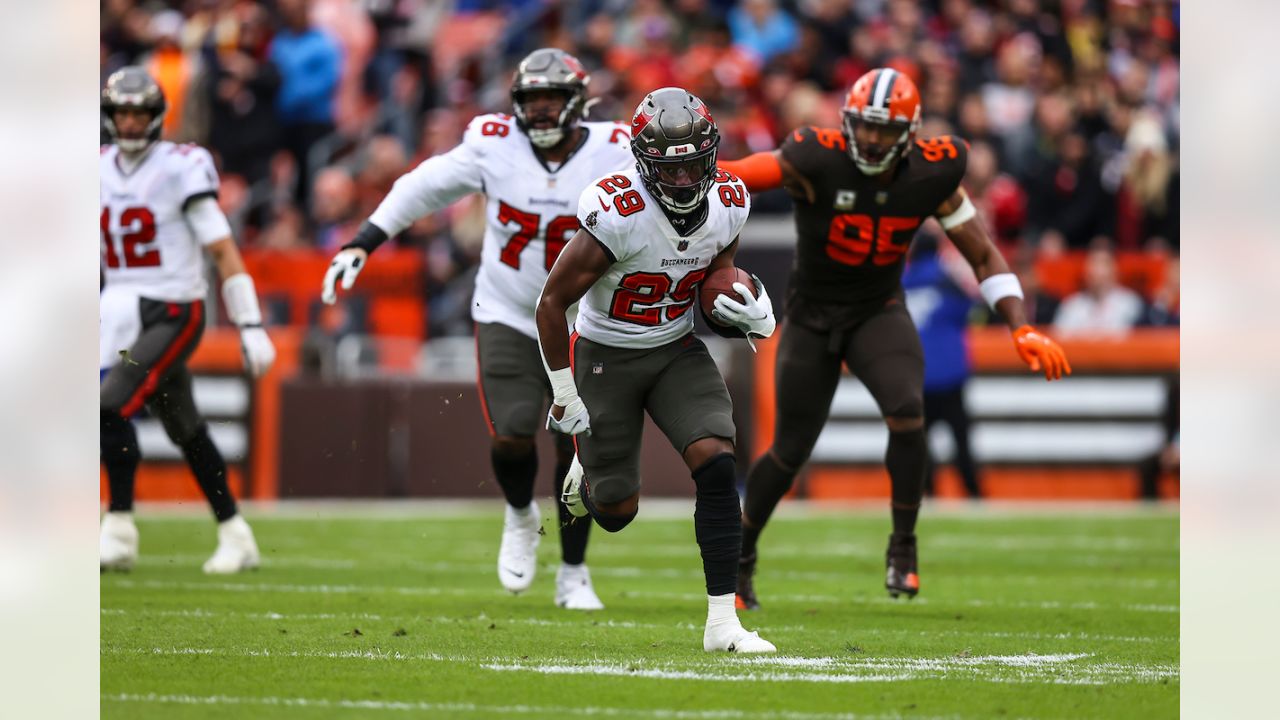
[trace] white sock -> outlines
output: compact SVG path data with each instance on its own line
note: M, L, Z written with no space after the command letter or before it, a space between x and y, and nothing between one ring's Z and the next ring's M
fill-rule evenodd
M737 621L734 592L723 595L715 596L708 595L708 611L707 624L711 625Z
M531 502L523 508L516 508L513 506L508 505L514 514L520 517L526 517L533 511L533 503Z

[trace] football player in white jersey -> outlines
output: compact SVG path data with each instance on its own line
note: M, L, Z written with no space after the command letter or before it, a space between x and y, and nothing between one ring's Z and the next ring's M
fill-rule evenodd
M349 290L371 251L421 217L444 208L469 193L482 192L487 196L487 223L472 309L475 322L482 408L490 431L492 468L508 504L496 570L503 586L513 593L527 589L533 583L542 520L533 497L538 464L534 439L551 395L539 358L534 310L546 276L568 239L580 228L575 206L582 189L600 175L633 165L625 124L583 121L589 77L575 57L556 49L540 49L521 60L510 91L515 115L489 114L476 117L467 127L462 143L447 153L429 159L401 178L348 245L336 255L324 280L323 301L335 302L337 281ZM557 573L556 605L572 609L602 609L584 561L590 523L576 521L558 501L562 562ZM556 485L566 473L574 452L571 437L557 433Z
M703 101L681 88L663 88L650 93L639 105L630 127L636 167L601 178L582 193L577 211L583 226L566 247L547 279L536 313L539 337L554 398L547 425L576 436L578 452L564 482L563 499L573 515L590 516L607 531L618 532L636 516L640 498L639 455L644 413L648 413L688 464L696 489L694 527L703 562L709 603L703 646L706 651L775 652L775 646L741 626L734 607L742 524L736 487L732 403L723 380L704 344L694 335L691 309L698 300L699 284L708 273L731 266L739 235L749 213L749 197L741 180L716 168L719 132ZM736 328L738 336L770 336L775 324L768 295L757 278L754 291L736 282L743 303L723 294L717 297L714 324ZM565 309L581 299L572 338L565 319Z
M101 95L102 123L114 143L103 147L100 154L101 236L101 267L105 283L100 298L100 366L105 374L100 389L100 451L109 482L110 504L101 526L100 568L128 570L138 555L138 533L132 518L135 475L140 458L137 436L131 419L144 405L161 420L168 437L179 447L219 522L217 550L202 568L208 573L232 573L258 565L259 555L251 528L240 515L226 480L226 465L193 401L191 374L185 365L204 332L207 288L203 251L210 255L222 280L221 291L230 318L240 329L244 364L254 377L264 374L276 358L274 348L264 329L253 280L246 272L227 221L216 201L218 177L209 153L201 147L158 141L167 105L159 86L141 67L132 66L113 73Z

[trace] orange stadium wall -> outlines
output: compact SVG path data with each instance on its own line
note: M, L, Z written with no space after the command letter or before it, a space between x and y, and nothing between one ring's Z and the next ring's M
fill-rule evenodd
M1007 462L980 464L979 475L985 496L995 499L1040 500L1125 500L1139 498L1139 480L1135 463ZM1176 378L1179 367L1179 332L1175 329L1138 329L1123 338L1061 338L1061 342L1072 364L1074 378ZM879 462L827 464L814 462L800 475L789 496L828 500L888 499L889 477ZM970 349L976 377L1026 377L1028 372L1014 351L1006 328L982 328L970 332ZM760 344L760 351L755 369L755 455L767 451L775 420L773 397L776 338ZM958 477L949 465L940 465L935 479L937 496L957 498L964 496ZM1179 493L1177 478L1168 474L1160 479L1159 492L1164 498L1176 498Z
M229 464L230 483L237 496L263 500L285 497L496 497L487 462L487 440L473 383L439 383L412 377L333 382L298 375L301 328L273 328L280 358L269 374L252 386L250 406L243 421L248 442L244 460ZM1136 471L1131 464L1001 463L982 467L982 480L989 497L1009 499L1130 499L1138 497ZM1178 372L1179 342L1177 330L1139 330L1122 340L1063 339L1077 377L1170 377ZM741 467L767 447L775 423L772 405L775 341L766 341L752 364L747 354L729 383L737 401ZM879 463L814 463L802 474L792 495L816 499L862 500L888 498L888 478ZM647 496L691 496L687 470L652 424L646 428L642 475ZM184 463L174 460L146 460L139 471L138 499L204 502ZM977 377L1025 376L1025 370L1014 353L1005 329L980 329L971 334L971 349ZM211 328L190 363L197 377L242 377L238 341L233 329ZM959 496L959 484L948 466L942 466L936 481L940 497ZM554 449L541 437L542 478L549 477ZM1178 496L1176 478L1164 477L1160 489L1165 498ZM106 483L100 479L101 497L106 500Z

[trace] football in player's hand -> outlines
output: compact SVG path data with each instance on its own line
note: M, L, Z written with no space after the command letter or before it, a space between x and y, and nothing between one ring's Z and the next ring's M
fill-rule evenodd
M709 320L714 321L715 299L718 295L723 294L738 302L743 302L744 298L732 287L734 283L742 283L756 296L755 286L750 274L738 267L727 267L712 272L705 278L701 285L699 300L702 310Z

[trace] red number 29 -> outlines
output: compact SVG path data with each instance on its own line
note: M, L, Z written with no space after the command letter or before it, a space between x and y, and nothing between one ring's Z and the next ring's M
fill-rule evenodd
M625 175L615 174L600 181L597 186L614 196L613 205L623 217L628 216L644 209L645 205L644 201L637 191L631 188L631 182Z

